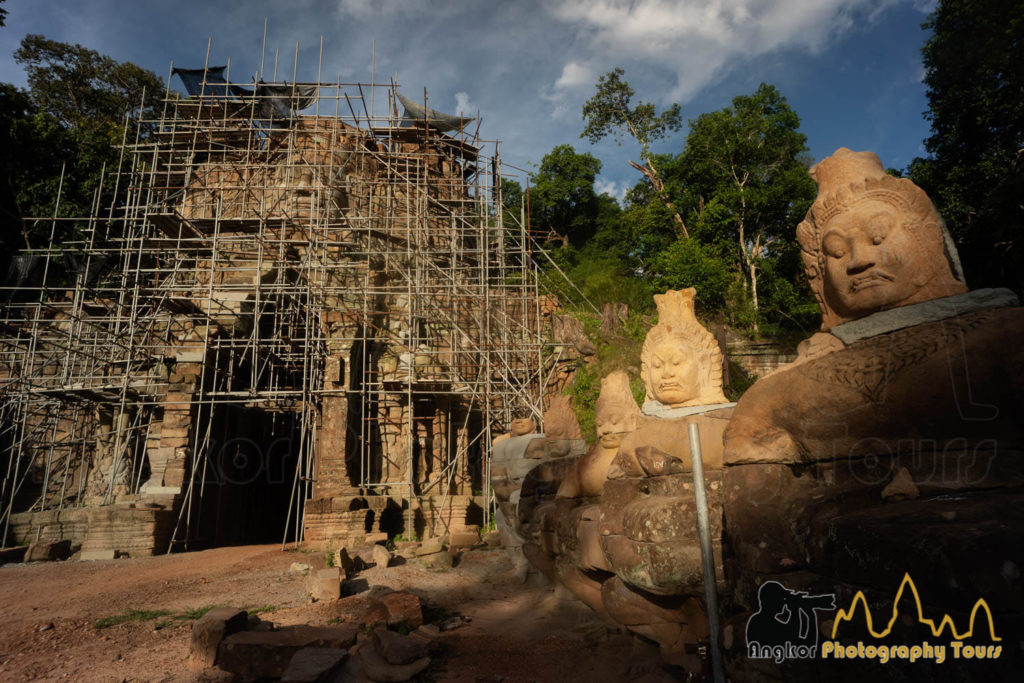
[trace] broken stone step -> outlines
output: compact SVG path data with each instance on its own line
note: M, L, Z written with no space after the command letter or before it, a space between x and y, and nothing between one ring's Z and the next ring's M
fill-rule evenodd
M313 683L324 681L334 680L334 676L340 669L347 656L347 650L328 648L303 648L293 656L281 678L282 683Z
M364 674L373 681L388 682L396 683L410 680L428 667L431 661L430 657L425 656L408 664L400 665L391 664L370 644L364 644L358 651L355 657L362 668Z
M411 663L428 655L426 643L422 639L408 635L404 635L382 628L376 628L373 632L373 645L389 664L396 665L403 665Z
M228 607L217 607L212 609L193 623L190 648L190 664L195 670L215 666L219 646L225 637L245 630L248 625L248 612Z
M359 629L357 625L345 625L332 627L299 626L272 631L247 631L234 634L224 639L218 650L217 662L219 667L247 679L275 678L281 677L295 654L306 647L346 649L354 645Z

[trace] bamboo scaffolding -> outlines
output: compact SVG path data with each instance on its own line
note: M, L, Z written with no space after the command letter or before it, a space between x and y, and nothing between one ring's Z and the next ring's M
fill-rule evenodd
M415 498L427 495L444 501L487 488L491 435L505 430L515 411L525 409L540 419L546 377L537 272L525 226L505 224L498 145L463 132L441 134L422 121L402 121L394 108L396 83L347 83L315 82L315 114L274 115L266 97L179 96L167 86L163 105L150 119L127 122L118 169L105 170L114 189L96 193L91 216L59 218L59 196L50 220L51 243L18 256L41 266L43 276L0 288L0 447L8 454L0 495L4 541L13 515L30 508L38 511L167 499L176 516L170 550L200 544L208 475L225 457L218 435L241 410L271 415L271 433L294 434L294 468L282 538L301 540L306 524L305 504L325 488L323 434L327 424L339 426L326 401L344 400L351 450L344 457L351 491L400 497L411 528ZM182 448L186 477L174 494L152 475ZM102 502L90 501L91 482L106 475ZM98 439L108 421L113 447ZM189 367L198 368L185 385L179 376ZM375 114L374 98L388 109ZM171 416L188 427L169 427Z

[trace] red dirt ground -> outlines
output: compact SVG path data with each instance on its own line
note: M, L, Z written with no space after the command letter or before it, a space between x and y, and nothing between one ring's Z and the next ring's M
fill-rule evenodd
M94 621L130 610L165 610L179 614L186 609L222 605L253 609L270 607L259 616L280 625L302 623L322 625L345 616L337 612L341 603L309 602L304 576L288 571L293 561L323 567L326 554L281 550L279 546L245 546L146 558L88 562L10 564L0 567L0 680L151 681L192 681L187 662L191 621L166 617L133 621L98 629ZM441 682L615 682L632 680L658 669L656 652L630 637L612 632L583 604L556 595L551 588L524 587L515 580L510 562L502 551L468 551L454 570L428 570L414 560L397 567L366 569L357 576L369 584L413 591L429 606L428 616L446 611L472 618L470 623L441 635L442 648L421 680Z

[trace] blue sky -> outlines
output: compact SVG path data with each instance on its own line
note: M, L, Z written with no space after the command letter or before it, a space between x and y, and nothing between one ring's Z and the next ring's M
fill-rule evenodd
M54 40L79 43L120 60L130 60L165 77L171 66L202 67L211 40L210 64L231 62L232 80L248 81L259 70L265 18L267 27L265 74L269 77L277 52L279 75L292 73L298 43L298 80L315 80L323 38L322 80L381 81L396 75L404 93L421 97L426 86L432 108L482 116L481 137L500 140L503 160L530 169L555 145L567 143L604 161L599 187L618 196L640 176L625 163L638 152L634 146L606 140L594 146L579 137L584 126L579 113L600 75L620 65L640 98L662 107L678 101L686 119L727 106L734 96L752 93L762 81L777 86L800 116L813 158L822 159L841 146L877 152L887 166L902 167L924 153L922 143L929 132L920 48L928 34L919 27L935 4L934 0L436 0L204 0L133 0L6 0L7 26L0 29L0 80L24 86L24 73L11 57L25 33L41 33ZM658 151L679 152L685 139L685 129L659 146Z

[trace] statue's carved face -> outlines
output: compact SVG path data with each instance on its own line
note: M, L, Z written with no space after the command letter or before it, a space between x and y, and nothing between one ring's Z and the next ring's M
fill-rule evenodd
M510 425L510 431L513 436L520 436L532 433L535 429L536 425L531 418L516 418L518 419L513 419Z
M883 201L872 199L859 202L831 219L825 226L822 236L822 248L825 258L824 286L826 295L836 312L843 318L854 318L908 303L930 280L927 255L906 226L900 211L892 205Z
M670 406L679 405L700 396L699 369L698 360L692 350L680 346L677 341L669 337L653 348L648 364L648 385L655 398L663 404Z
M635 416L631 416L626 409L615 408L595 415L596 431L600 444L604 448L617 448L627 434L635 430L636 424Z

